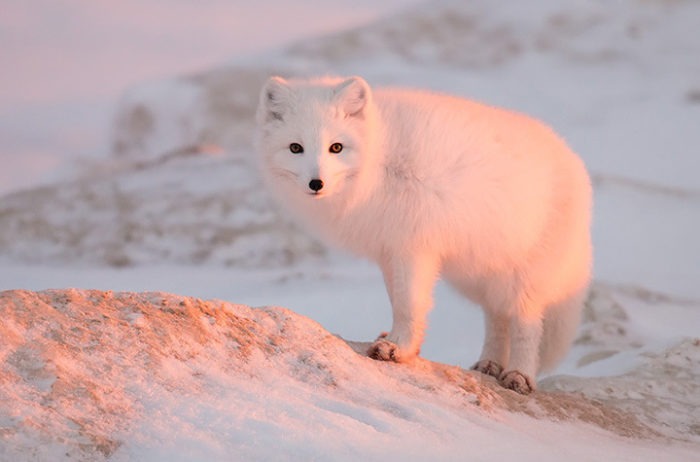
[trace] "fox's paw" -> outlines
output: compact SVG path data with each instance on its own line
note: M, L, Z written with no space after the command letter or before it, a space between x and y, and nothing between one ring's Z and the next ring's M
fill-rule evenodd
M370 358L377 360L399 362L398 347L397 345L382 338L380 338L371 345L367 353Z
M499 378L500 384L504 387L526 396L536 389L535 382L528 376L516 370L501 373Z
M395 343L387 339L388 333L382 333L368 349L367 354L370 358L383 361L404 362L416 356L418 353L411 353L401 348Z
M492 376L498 379L501 375L503 371L503 367L495 361L489 360L481 360L474 364L471 369L482 373L488 375Z

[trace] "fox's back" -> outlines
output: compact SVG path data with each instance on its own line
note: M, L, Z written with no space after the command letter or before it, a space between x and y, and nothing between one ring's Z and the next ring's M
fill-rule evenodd
M536 244L549 222L558 195L572 194L566 188L576 175L587 182L585 170L579 160L553 131L539 121L517 113L446 95L424 92L389 89L376 89L374 98L384 124L383 130L385 165L384 191L395 197L394 203L407 210L396 213L406 220L417 220L406 224L414 230L426 230L424 240L449 240L443 244L459 251L462 247L488 255L507 254L516 259Z
M397 161L404 156L419 156L414 162L423 162L428 166L443 166L447 169L460 171L462 167L473 162L506 161L512 165L530 165L540 162L557 162L556 156L566 163L567 158L575 157L563 141L548 127L534 118L512 111L449 95L412 90L380 88L374 92L374 99L386 128L385 136L390 147L387 155Z

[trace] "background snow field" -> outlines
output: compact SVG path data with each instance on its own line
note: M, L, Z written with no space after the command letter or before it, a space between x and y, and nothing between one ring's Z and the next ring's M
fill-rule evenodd
M108 10L83 1L34 1L4 5L0 14L3 65L0 81L0 283L0 387L0 460L503 460L700 460L700 159L700 34L700 3L691 1L472 1L392 2L304 1L293 11L277 0L249 5L242 2L122 2ZM481 311L439 283L421 360L410 366L375 362L361 355L367 343L390 326L390 309L380 273L370 264L330 250L293 227L270 203L253 168L252 127L259 90L268 75L361 74L373 85L407 85L452 93L534 115L554 127L584 159L594 183L595 280L575 345L559 369L540 379L540 390L528 399L501 389L491 379L465 370L478 358L483 335Z

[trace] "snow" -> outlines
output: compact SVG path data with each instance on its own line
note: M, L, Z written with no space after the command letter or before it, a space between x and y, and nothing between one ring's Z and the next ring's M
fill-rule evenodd
M11 291L0 294L3 319L12 320L2 325L3 397L7 414L3 420L2 459L73 460L298 460L311 458L329 460L382 460L397 456L404 460L485 460L519 456L527 460L555 458L637 460L642 457L690 458L694 447L679 441L670 449L665 442L649 440L657 431L637 417L662 418L678 427L694 425L688 408L654 408L656 392L641 405L626 382L640 380L634 373L588 384L583 394L608 392L612 388L636 403L625 412L615 408L619 398L603 404L575 394L563 399L555 393L541 392L528 399L500 388L493 379L450 366L419 360L410 367L374 361L360 353L369 345L343 341L312 321L283 308L269 307L255 309L220 301L207 301L162 293L119 293L70 289L39 292ZM697 401L700 343L683 343L666 354L676 359L670 366L682 374L693 374L684 395L675 386L667 399ZM654 376L659 364L644 369L653 384L665 383ZM698 437L682 435L680 439L700 442Z
M0 25L12 39L2 51L16 66L0 75L0 129L3 163L0 205L0 290L14 290L0 294L0 460L302 460L446 460L519 458L523 460L699 460L700 278L700 188L697 181L700 109L697 55L700 41L692 31L700 18L700 5L693 2L510 2L495 8L491 1L436 1L388 15L399 0L377 10L374 2L301 2L299 18L255 13L238 3L212 1L207 4L180 2L171 11L159 2L123 2L111 13L84 2L36 2L37 15L29 15L30 2L4 7ZM361 74L374 84L411 85L454 93L533 114L554 126L583 157L595 181L595 282L575 346L554 374L540 379L540 392L524 399L467 370L477 357L484 336L480 311L439 283L421 360L409 366L376 363L361 356L363 344L390 326L390 310L380 274L372 265L326 249L289 224L269 203L250 164L252 115L260 85L270 73L292 74L327 73ZM24 57L54 54L63 49L67 71L42 89L26 66L58 66L55 59L29 61ZM227 27L232 11L252 13L239 29ZM67 17L86 19L85 39ZM289 11L272 2L257 2L262 11ZM52 184L38 185L51 169ZM129 81L137 83L114 99Z

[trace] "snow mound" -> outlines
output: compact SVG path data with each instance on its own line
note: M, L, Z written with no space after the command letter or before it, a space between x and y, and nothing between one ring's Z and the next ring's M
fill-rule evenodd
M599 402L612 405L619 409L629 411L638 417L640 421L656 429L661 434L670 438L700 443L700 423L697 417L700 413L700 338L686 340L660 353L648 353L646 362L632 371L617 377L576 378L567 376L552 377L544 383L544 389L552 389L565 391L569 393L580 393Z
M408 366L377 362L362 355L367 344L343 341L309 319L279 307L252 308L220 301L207 301L162 293L118 293L69 289L38 292L10 291L0 293L0 365L0 460L227 460L296 459L375 460L399 453L406 461L462 454L507 454L512 450L537 454L570 430L576 435L572 448L584 460L594 454L586 442L587 436L603 437L627 451L662 451L662 436L698 443L695 408L667 407L655 395L645 395L649 383L661 388L662 377L689 378L697 400L699 342L684 343L664 354L672 363L651 358L650 364L631 374L602 381L557 378L528 398L502 389L490 377L421 359ZM538 444L514 444L511 450L479 439L535 440ZM663 386L662 400L672 398L677 380ZM578 428L581 421L612 433ZM673 450L685 454L682 444Z

